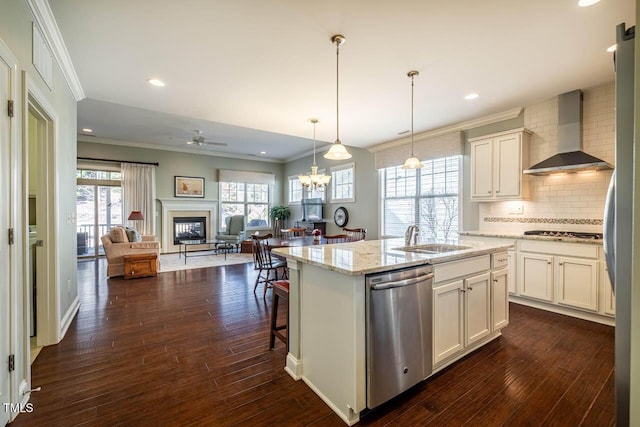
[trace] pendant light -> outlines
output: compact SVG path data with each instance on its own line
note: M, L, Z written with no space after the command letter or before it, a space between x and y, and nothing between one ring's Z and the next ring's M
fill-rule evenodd
M418 169L423 167L421 162L414 154L414 77L420 74L418 71L411 71L407 74L411 79L411 156L407 159L402 167L404 169Z
M322 174L318 174L318 168L316 164L316 125L318 122L316 118L308 120L313 124L313 163L311 167L311 173L307 175L299 175L298 178L300 181L303 188L308 192L317 191L323 192L330 181L331 176Z
M352 156L341 142L339 138L339 48L346 40L344 36L340 35L334 35L332 38L332 43L336 45L336 53L337 63L336 70L336 140L329 150L324 156L324 158L332 160L342 160L351 158Z

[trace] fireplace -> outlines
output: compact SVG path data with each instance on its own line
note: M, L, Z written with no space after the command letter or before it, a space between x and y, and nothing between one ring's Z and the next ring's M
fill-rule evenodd
M207 235L206 230L206 217L173 217L173 241L174 245L178 245L180 240L191 240L198 239L205 240Z

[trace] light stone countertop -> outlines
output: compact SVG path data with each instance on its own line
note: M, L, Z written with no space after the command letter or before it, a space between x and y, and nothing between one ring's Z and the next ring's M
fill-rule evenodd
M568 238L570 237L543 236L537 235L528 235L512 233L505 233L485 231L462 231L458 234L463 237L465 236L474 237L487 237L513 239L532 240L550 241L572 243L576 243L598 245L603 245L603 239Z
M404 239L400 238L380 240L373 240L348 243L281 248L273 249L273 252L290 259L317 266L352 276L381 272L407 267L428 264L434 264L451 261L503 251L513 247L512 245L503 243L488 243L461 236L459 240L444 243L429 241L418 241L418 245L429 244L449 244L465 246L469 248L444 253L430 254L403 251L397 249L405 246Z

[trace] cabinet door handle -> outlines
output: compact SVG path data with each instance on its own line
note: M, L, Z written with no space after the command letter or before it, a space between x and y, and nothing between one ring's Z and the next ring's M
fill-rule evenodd
M564 265L562 264L564 263L559 263L560 266Z
M469 286L466 288L470 291L471 291L474 289L470 286Z
M500 193L500 190L496 190L496 193Z
M498 282L498 279L493 279L494 282Z
M489 195L491 192L492 191L488 191Z
M467 291L464 289L460 289L461 292L465 293Z
M551 263L552 262L548 262L549 266Z

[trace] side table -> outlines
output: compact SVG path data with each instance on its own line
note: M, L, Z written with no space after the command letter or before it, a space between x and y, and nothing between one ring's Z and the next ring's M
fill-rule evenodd
M157 277L157 254L153 253L148 254L137 254L125 255L123 256L124 262L124 275L125 279L128 279L142 277Z

